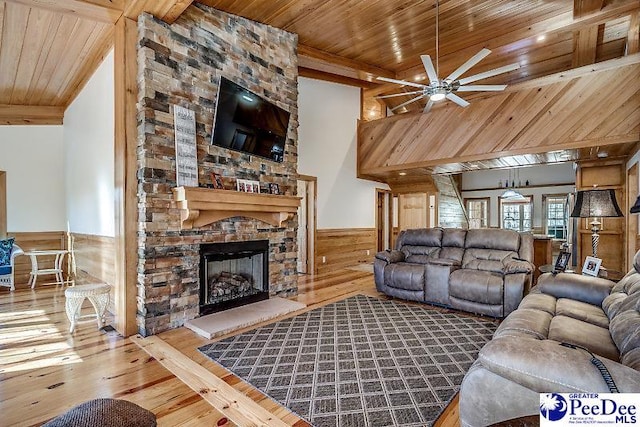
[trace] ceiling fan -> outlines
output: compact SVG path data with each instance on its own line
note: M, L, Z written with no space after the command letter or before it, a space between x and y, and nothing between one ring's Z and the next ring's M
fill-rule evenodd
M393 94L376 96L380 99L400 96L417 95L417 96L391 109L392 112L423 98L429 98L423 112L429 112L434 102L442 100L446 98L462 107L470 105L466 100L455 94L455 92L490 91L503 91L508 85L465 85L476 81L518 69L520 65L515 63L464 78L459 79L459 77L491 53L489 49L483 49L442 80L438 78L439 64L439 1L436 1L436 65L435 69L430 55L421 55L421 59L429 80L429 85L408 81L381 77L377 77L378 80L414 87L420 90Z

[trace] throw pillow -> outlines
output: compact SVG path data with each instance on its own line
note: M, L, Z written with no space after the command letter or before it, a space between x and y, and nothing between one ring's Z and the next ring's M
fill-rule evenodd
M12 251L15 238L8 238L10 239L0 240L0 266L10 265Z

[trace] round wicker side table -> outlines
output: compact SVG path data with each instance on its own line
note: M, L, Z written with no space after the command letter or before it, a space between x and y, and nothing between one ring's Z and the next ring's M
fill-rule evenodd
M105 312L109 303L111 286L107 284L88 284L86 285L78 285L65 289L65 307L67 316L70 322L70 333L73 333L77 324L86 321L81 319L87 319L90 321L96 318L99 330L103 325ZM96 313L94 314L81 315L81 307L85 298L90 301Z

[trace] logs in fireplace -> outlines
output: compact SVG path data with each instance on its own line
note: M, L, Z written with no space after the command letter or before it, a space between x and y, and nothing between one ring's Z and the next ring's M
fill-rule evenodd
M268 240L258 241L202 244L200 250L200 315L206 314L254 302L268 298L268 256L269 244Z

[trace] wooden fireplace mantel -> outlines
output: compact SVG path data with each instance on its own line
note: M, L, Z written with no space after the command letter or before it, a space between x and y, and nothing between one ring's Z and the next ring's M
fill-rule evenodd
M284 221L297 212L300 201L300 197L280 195L248 193L226 190L182 186L173 188L173 198L181 212L182 229L190 229L207 225L217 221L236 216L241 216L258 219L271 225L280 227Z

